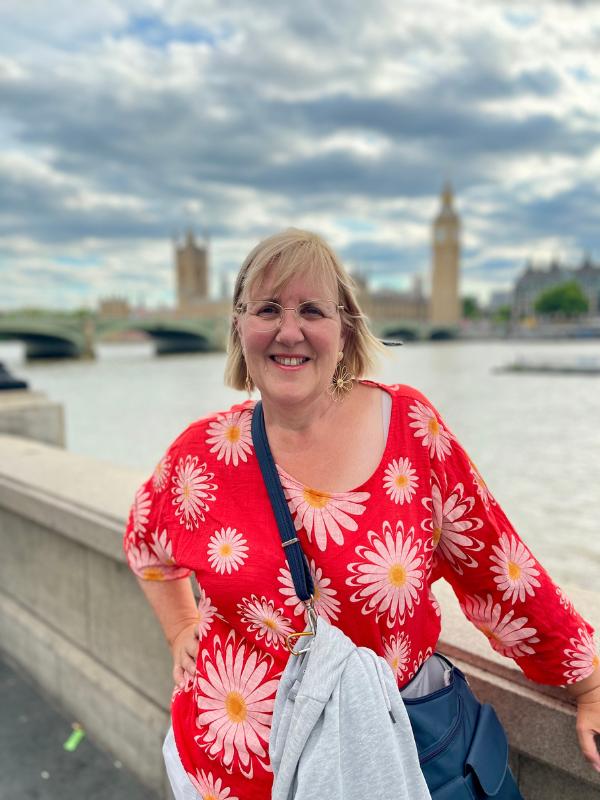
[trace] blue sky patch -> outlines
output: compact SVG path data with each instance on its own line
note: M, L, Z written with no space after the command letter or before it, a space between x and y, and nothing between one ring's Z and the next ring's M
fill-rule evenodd
M218 36L211 30L190 23L175 25L170 25L156 15L140 15L131 17L126 27L120 32L120 36L131 36L140 40L151 47L163 48L174 42L180 42L188 44L204 43L216 47L217 41L223 36Z

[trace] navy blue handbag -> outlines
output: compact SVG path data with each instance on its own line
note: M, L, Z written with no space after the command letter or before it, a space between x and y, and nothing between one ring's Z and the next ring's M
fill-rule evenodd
M488 797L497 800L523 800L508 765L508 744L506 734L492 706L480 703L471 690L463 673L444 656L436 653L434 657L443 661L447 668L446 685L424 696L403 698L416 742L420 765L433 800L483 800ZM254 447L275 516L298 598L307 603L311 600L314 588L307 562L299 541L268 443L264 422L263 405L259 401L255 407L252 420L252 436ZM420 669L428 667L426 662Z
M482 800L489 797L498 800L518 800L522 797L508 765L508 743L506 734L492 706L480 703L471 690L463 673L444 656L436 652L435 657L444 661L448 669L448 685L422 697L403 698L415 739L421 767L433 800Z

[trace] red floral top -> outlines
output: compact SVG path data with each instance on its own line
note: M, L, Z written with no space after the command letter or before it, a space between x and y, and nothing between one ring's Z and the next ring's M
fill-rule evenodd
M435 648L440 631L440 611L431 586L441 576L452 584L466 617L487 636L493 649L515 660L530 679L547 684L569 684L589 676L598 662L590 628L518 537L472 462L426 398L411 387L369 383L391 393L392 411L385 451L378 468L365 483L349 492L328 493L304 486L280 469L280 478L314 578L316 610L362 646L368 646L386 658L403 686ZM176 743L184 767L200 796L228 800L268 800L271 790L268 742L275 691L288 657L282 637L305 626L303 608L296 595L251 439L252 400L191 424L173 443L147 482L137 492L123 542L131 569L144 580L171 580L195 574L199 584L200 641L196 676L173 695L172 716Z

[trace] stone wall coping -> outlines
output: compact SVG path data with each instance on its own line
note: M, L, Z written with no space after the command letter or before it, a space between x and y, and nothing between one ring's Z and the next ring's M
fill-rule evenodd
M11 408L37 406L48 402L46 394L40 391L24 389L12 389L0 391L0 409Z
M35 441L7 435L0 435L0 504L7 509L39 523L84 545L121 561L125 560L121 544L125 522L136 490L148 476L139 471L60 449Z

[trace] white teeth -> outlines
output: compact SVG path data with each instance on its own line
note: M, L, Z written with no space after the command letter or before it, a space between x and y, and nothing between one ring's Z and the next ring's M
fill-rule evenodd
M297 358L279 357L275 356L274 360L278 363L285 366L296 366L302 364L307 359L303 358Z

